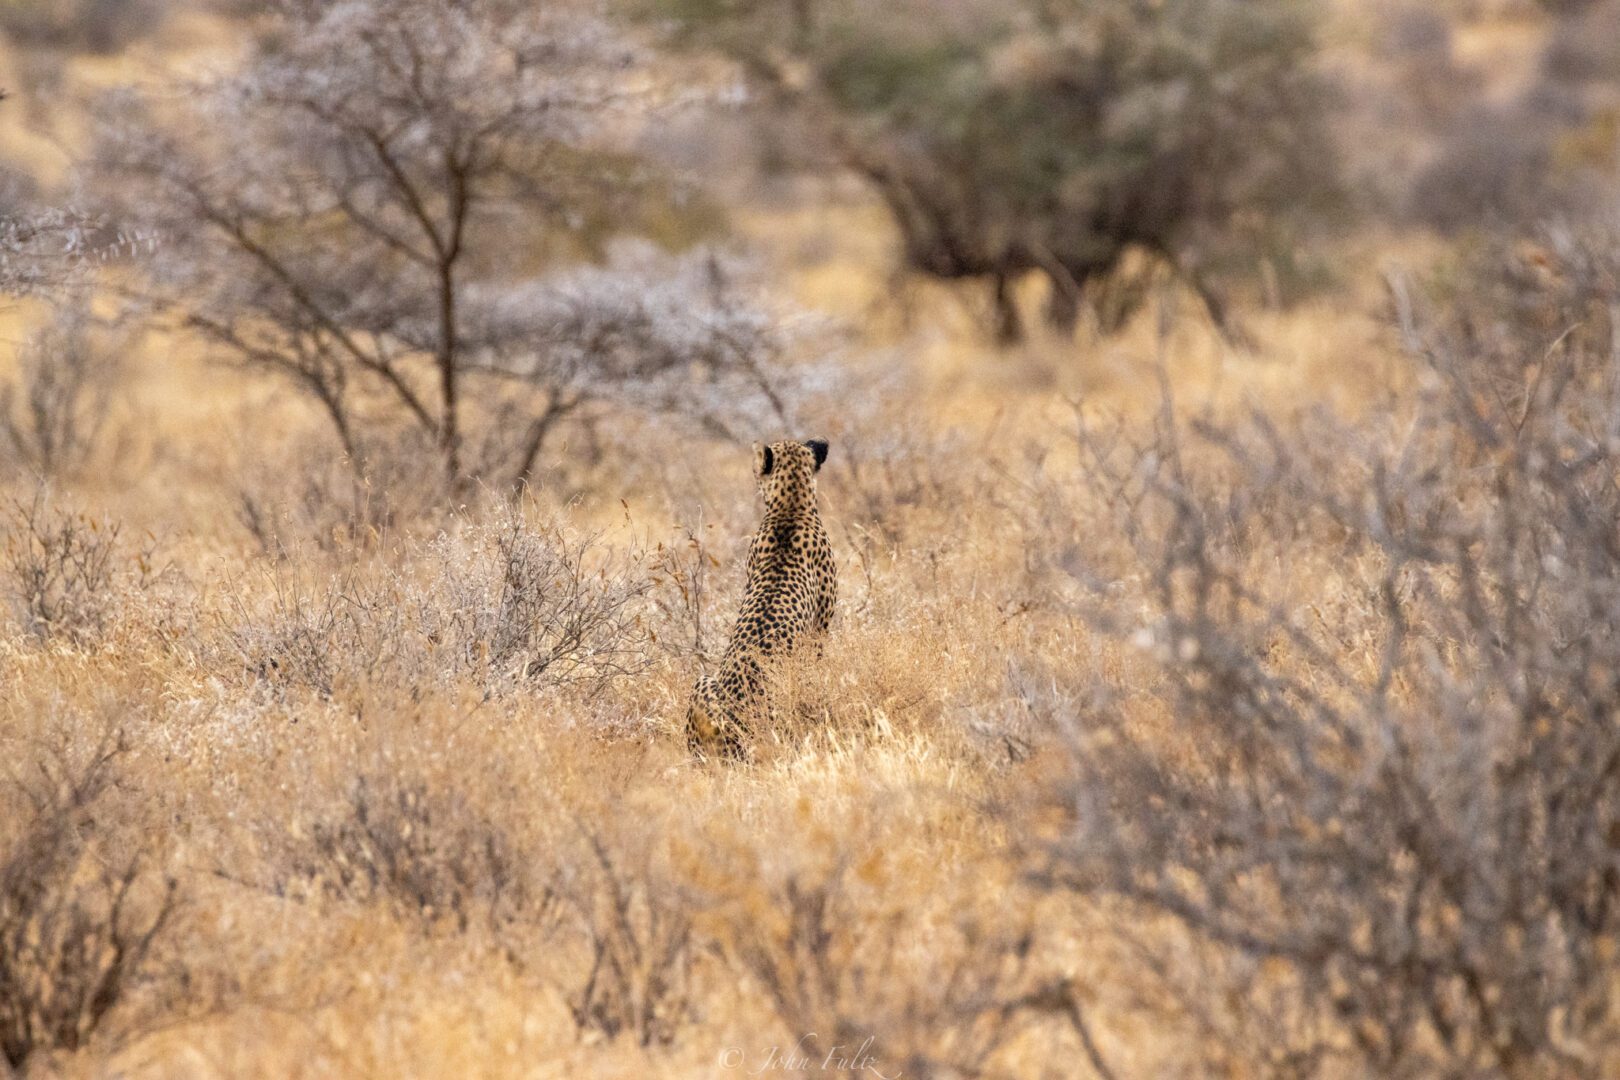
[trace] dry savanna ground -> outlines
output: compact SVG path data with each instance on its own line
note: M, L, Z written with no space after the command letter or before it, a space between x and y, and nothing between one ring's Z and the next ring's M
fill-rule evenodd
M775 715L747 765L694 762L681 730L688 691L724 648L758 511L747 444L607 407L551 440L525 494L474 488L446 503L429 456L398 461L386 487L357 483L341 464L315 407L276 377L227 363L165 320L104 332L121 358L94 451L62 476L0 475L0 816L25 836L0 868L0 1045L32 1075L159 1077L1422 1076L1425 1062L1463 1062L1452 1075L1604 1075L1616 1044L1557 1035L1551 1057L1508 1053L1525 1029L1504 1004L1572 931L1503 930L1497 990L1441 974L1401 998L1389 970L1420 981L1478 944L1451 932L1481 911L1446 872L1430 907L1422 831L1375 828L1372 804L1409 797L1419 820L1474 823L1466 747L1492 725L1452 725L1458 709L1496 718L1517 691L1489 682L1480 622L1505 604L1497 648L1519 631L1491 556L1501 532L1474 511L1540 487L1539 457L1494 490L1480 471L1518 461L1510 446L1428 423L1422 404L1444 389L1397 326L1406 283L1455 261L1432 235L1370 226L1334 241L1332 286L1286 308L1240 292L1236 330L1219 331L1191 292L1162 274L1126 326L993 348L977 291L896 278L892 227L870 194L844 181L807 184L731 209L731 231L818 329L793 429L751 435L830 439L819 500L839 566L840 604L823 659L780 673ZM92 82L206 47L211 23L185 24L127 56L83 62ZM1556 1013L1557 1032L1615 1031L1612 973ZM20 299L0 311L0 373L47 311ZM1459 47L1524 67L1514 16ZM1548 676L1534 723L1553 729L1586 691ZM1449 944L1403 952L1381 934L1389 910ZM1367 867L1366 903L1337 908L1332 865ZM47 174L58 154L10 115L6 138ZM1477 523L1458 551L1488 564L1479 593L1442 547ZM1542 398L1522 381L1501 407L1523 422ZM107 269L102 309L137 266ZM1614 938L1602 928L1587 951L1612 965ZM1227 829L1238 821L1276 847L1250 848ZM1020 301L1036 311L1044 286L1027 280ZM1253 746L1226 724L1278 740ZM1389 474L1412 485L1383 500Z
M988 358L952 299L922 297L911 336L862 348L893 390L818 418L833 447L820 498L839 564L841 605L823 663L795 676L802 725L768 732L750 768L699 766L687 757L681 727L691 679L723 648L757 509L747 449L603 423L603 464L511 504L494 494L433 522L353 530L273 489L264 498L282 546L268 552L228 478L252 471L269 435L309 422L276 388L209 365L156 334L141 342L117 416L117 451L79 482L35 490L18 477L8 542L20 561L43 544L20 527L37 497L42 528L69 530L99 563L78 602L87 631L42 645L15 623L3 646L3 725L22 790L42 746L69 762L117 746L104 860L140 859L147 905L172 881L179 902L152 964L179 974L133 994L107 1033L59 1068L130 1075L717 1076L732 1062L761 1067L809 1035L809 1057L872 1040L867 1064L884 1075L938 1075L927 1062L980 1057L1006 1075L1072 1075L1085 1053L1067 1022L1011 1023L979 1015L979 997L1072 982L1107 1017L1116 939L1110 914L1030 888L1006 817L1066 752L1067 695L1115 686L1147 729L1163 723L1141 647L1093 629L1061 559L1078 547L1100 563L1131 561L1072 482L1081 459L1075 412L1152 416L1161 359L1188 409L1331 400L1353 407L1387 390L1403 364L1372 316L1328 304L1253 320L1260 346L1237 350L1212 330L1186 296L1166 335L1148 318L1121 336ZM863 251L838 247L798 275L808 303L865 305ZM1122 1008L1120 1021L1094 1020L1105 1052L1149 1076L1179 1053ZM858 236L875 222L869 209L844 207L759 223L758 228ZM1329 551L1297 580L1299 603L1330 596L1340 568ZM551 671L514 671L553 649L562 654Z

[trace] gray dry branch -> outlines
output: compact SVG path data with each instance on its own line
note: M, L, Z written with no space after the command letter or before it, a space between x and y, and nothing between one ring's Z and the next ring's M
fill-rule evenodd
M0 453L39 475L52 478L72 474L88 465L102 438L117 389L120 374L119 343L104 340L85 296L79 292L57 307L53 320L34 334L19 352L16 377L0 385Z
M0 296L33 296L48 295L68 281L82 275L97 255L91 243L92 224L78 213L58 208L36 208L27 206L10 184L0 190L0 197L7 205L0 212Z
M267 567L271 587L257 600L239 588L233 616L225 628L226 655L272 686L305 688L327 697L346 685L447 685L466 679L490 696L549 688L601 688L644 670L652 661L643 647L646 634L643 606L651 584L638 558L612 553L594 537L577 535L561 524L536 524L518 508L502 506L486 521L465 520L428 542L403 542L397 565L379 555L312 583L301 580L300 565Z
M504 829L453 794L436 794L424 784L391 776L379 778L361 776L335 810L302 825L284 861L288 879L310 882L329 893L362 901L381 900L430 925L445 921L462 933L475 926L498 932L510 930L516 922L540 916L555 903L550 889L536 887L529 872L531 861L518 850Z
M99 640L111 620L119 596L113 586L120 570L120 525L110 520L59 508L52 503L50 490L42 484L29 500L15 500L0 512L0 525L4 525L4 546L0 553L0 570L4 570L4 587L12 612L26 633L43 640L53 638L82 645Z
M131 257L152 247L152 236L130 229L116 229L81 208L71 205L43 206L34 183L26 174L7 168L0 168L0 296L54 299L82 287L98 267L114 259ZM0 103L8 96L0 88Z
M1571 243L1541 251L1558 273L1495 272L1433 321L1403 292L1401 329L1426 371L1423 398L1409 414L1346 424L1311 416L1308 436L1256 414L1246 424L1181 426L1167 409L1153 438L1137 446L1081 430L1090 479L1088 529L1115 529L1140 561L1139 585L1100 592L1091 612L1100 628L1144 647L1156 671L1153 696L1075 688L1072 754L1047 803L1066 825L1026 830L1041 881L1053 889L1119 900L1182 925L1223 973L1230 1002L1280 998L1287 1006L1262 1041L1209 1048L1208 1057L1260 1075L1310 1076L1341 1067L1382 1076L1606 1077L1620 1064L1615 951L1620 939L1620 643L1620 357L1602 294L1613 273L1585 274L1597 252ZM1095 565L1073 550L1059 561L1083 582L1128 581L1128 568ZM1188 1024L1221 1005L1219 984L1180 995ZM1172 993L1188 974L1168 952L1147 965ZM1151 700L1174 727L1141 724ZM1285 591L1302 579L1314 583L1304 597Z
M98 842L103 796L117 780L116 761L122 747L106 742L80 762L61 757L42 759L38 777L17 788L0 835L0 1049L8 1066L20 1070L40 1052L80 1048L146 973L152 949L171 928L180 904L175 881L149 882L144 849Z

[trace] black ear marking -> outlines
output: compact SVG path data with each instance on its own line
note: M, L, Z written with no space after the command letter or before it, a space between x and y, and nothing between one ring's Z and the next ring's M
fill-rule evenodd
M817 472L827 459L830 444L824 439L805 440L805 445L812 450L814 457Z
M760 448L759 469L759 475L764 476L770 474L774 466L774 453L772 449L769 445L765 445Z

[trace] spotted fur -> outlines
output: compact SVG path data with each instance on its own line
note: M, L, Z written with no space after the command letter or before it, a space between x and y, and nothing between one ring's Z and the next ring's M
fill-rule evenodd
M688 743L694 753L705 757L716 753L741 758L752 719L764 711L766 674L770 662L806 646L819 650L833 613L836 597L836 574L829 541L816 505L816 476L829 451L823 439L804 442L787 441L755 446L755 473L766 510L750 547L745 595L732 637L717 671L697 680L687 718Z

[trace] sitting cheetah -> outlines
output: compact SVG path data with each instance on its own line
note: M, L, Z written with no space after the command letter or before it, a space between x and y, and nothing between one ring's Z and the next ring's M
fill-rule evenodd
M755 445L755 472L766 511L749 549L745 595L733 635L716 673L698 679L687 716L688 744L695 754L704 758L717 750L728 757L743 757L748 720L764 706L765 658L785 655L806 643L817 649L832 617L836 593L835 568L827 535L816 507L816 474L827 457L829 445L823 440Z

